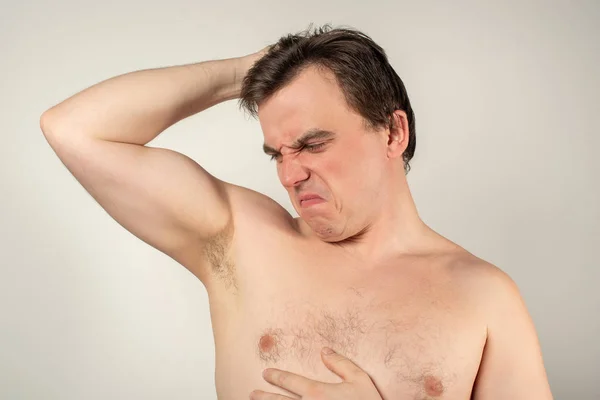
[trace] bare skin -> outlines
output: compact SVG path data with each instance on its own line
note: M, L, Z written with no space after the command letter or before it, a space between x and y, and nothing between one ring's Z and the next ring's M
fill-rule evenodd
M368 132L360 116L347 108L332 74L311 67L258 108L266 146L279 150L275 160L278 175L300 217L295 218L273 200L255 191L220 181L182 156L144 147L161 129L186 116L166 114L151 134L140 128L143 120L119 122L131 129L126 133L100 126L91 117L68 120L69 110L94 110L114 96L93 92L65 101L42 124L46 137L63 162L112 217L143 240L174 258L198 277L208 290L216 351L216 389L220 400L247 399L252 391L260 390L296 398L300 396L266 381L261 373L271 367L326 384L343 382L321 359L321 347L330 346L367 374L383 399L551 399L535 329L513 281L502 271L434 232L420 219L405 178L401 156L408 145L408 125L404 111L395 111L395 128ZM206 91L220 95L201 104L197 92L195 110L188 105L188 115L217 102L235 98L237 86L230 84ZM309 141L305 147L291 148L292 143L313 127L335 132L335 137ZM238 59L233 80L238 86L241 75L262 53ZM299 201L300 194L316 193L325 201L307 206ZM122 92L135 93L133 80L120 80ZM166 170L163 181L149 174ZM151 94L141 93L132 106ZM308 146L323 143L319 150ZM145 157L146 164L133 164Z
M309 379L300 375L271 368L264 371L263 375L266 381L295 395L295 397L257 390L252 392L250 396L250 400L284 400L299 397L306 400L317 400L321 399L336 400L381 400L382 398L372 380L367 373L350 360L325 346L322 352L323 364L331 371L341 378L343 382L335 383L324 383Z

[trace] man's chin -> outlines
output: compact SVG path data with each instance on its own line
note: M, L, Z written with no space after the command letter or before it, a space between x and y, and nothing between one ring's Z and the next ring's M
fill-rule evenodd
M334 226L320 218L319 217L320 221L316 218L312 218L308 221L306 221L308 226L309 226L315 236L324 241L332 243L339 241L344 239L340 237L338 232L335 231Z

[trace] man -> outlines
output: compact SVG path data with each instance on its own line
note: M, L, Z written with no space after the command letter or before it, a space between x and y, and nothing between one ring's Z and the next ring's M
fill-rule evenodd
M209 295L216 350L216 391L222 400L247 399L298 399L551 399L536 332L514 282L498 268L478 258L430 229L419 217L405 178L416 146L414 115L403 84L388 62L383 50L364 34L351 29L324 28L281 38L277 43L249 56L130 73L98 83L55 106L42 116L41 125L48 142L72 174L116 221L142 240L175 259L202 281ZM264 151L274 159L279 177L300 217L294 219L284 208L263 194L216 179L188 157L170 150L145 146L157 135L180 120L226 100L235 99L259 118L265 141ZM321 355L321 348L333 348L334 355Z

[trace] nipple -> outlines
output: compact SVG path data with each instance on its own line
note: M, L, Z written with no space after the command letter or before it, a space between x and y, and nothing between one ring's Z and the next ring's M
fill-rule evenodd
M260 338L259 343L259 348L261 352L269 352L274 348L275 344L275 339L272 335L268 334L265 334Z
M284 347L281 342L282 336L281 332L276 329L269 329L262 334L259 338L257 348L259 357L266 362L277 362L280 358L280 352Z
M425 390L428 395L436 397L442 395L444 391L444 388L442 382L437 378L433 376L429 375L425 377L425 383L424 381Z

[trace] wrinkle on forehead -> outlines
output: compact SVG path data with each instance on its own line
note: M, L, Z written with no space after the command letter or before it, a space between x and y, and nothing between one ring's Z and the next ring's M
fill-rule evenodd
M346 103L345 97L332 73L327 74L312 68L307 68L288 84L273 94L258 107L259 119L265 139L265 144L272 149L277 148L285 143L291 143L287 147L294 148L294 143L308 130L317 128L324 129L332 129L331 121L339 121L343 124L348 120L354 118Z

